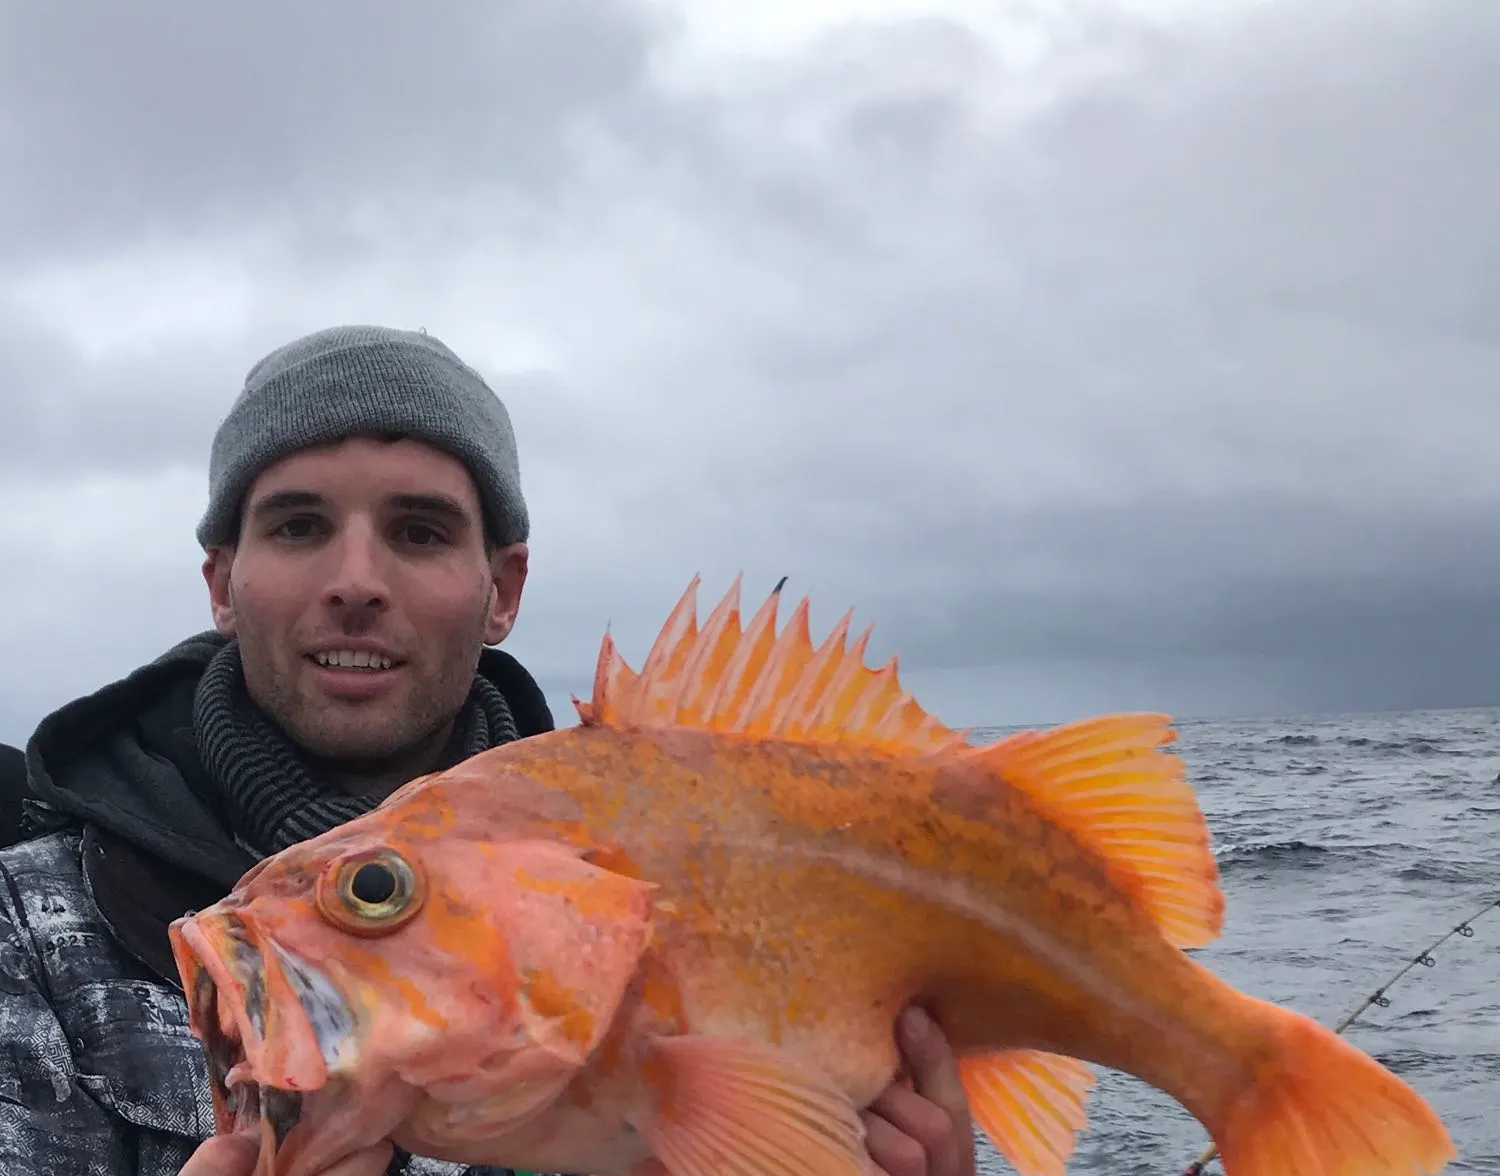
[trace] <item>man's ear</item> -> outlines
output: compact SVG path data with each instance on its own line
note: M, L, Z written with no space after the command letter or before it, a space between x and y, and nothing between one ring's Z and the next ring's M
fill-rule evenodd
M202 572L208 588L211 610L215 628L223 636L231 638L236 637L236 625L230 579L235 549L228 545L220 545L208 549L202 567Z
M518 614L529 565L529 551L525 542L517 542L506 546L496 548L489 554L492 595L486 620L485 643L491 645L500 644L512 631Z

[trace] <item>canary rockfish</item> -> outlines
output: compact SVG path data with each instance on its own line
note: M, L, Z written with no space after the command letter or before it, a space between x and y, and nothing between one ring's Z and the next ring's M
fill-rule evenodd
M1173 1096L1208 1130L1229 1176L1407 1176L1438 1171L1455 1153L1442 1122L1412 1088L1347 1041L1305 1016L1235 990L1186 953L1218 937L1225 910L1209 833L1163 715L1111 714L980 743L930 716L900 684L895 658L876 670L865 664L869 630L851 643L848 614L815 649L805 599L778 633L776 591L742 630L738 581L699 628L695 577L636 673L621 658L607 630L580 724L495 748L403 786L372 812L258 863L220 903L173 923L170 935L196 1034L209 1057L218 1129L260 1131L262 1175L313 1176L345 1154L384 1139L422 1155L465 1163L600 1176L864 1176L872 1170L858 1115L900 1072L893 1023L907 1004L926 1007L957 1051L975 1122L1022 1176L1057 1176L1073 1151L1097 1066L1120 1070Z

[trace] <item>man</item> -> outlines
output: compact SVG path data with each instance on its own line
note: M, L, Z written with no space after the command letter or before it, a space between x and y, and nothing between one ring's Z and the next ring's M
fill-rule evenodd
M551 729L554 721L533 678L498 646L514 627L527 574L529 524L509 414L477 374L427 334L352 326L317 332L277 349L254 366L212 445L208 507L198 527L214 630L188 639L125 678L46 717L26 747L31 790L43 805L29 841L0 851L0 1170L11 1176L250 1176L256 1148L249 1139L214 1138L202 1055L191 1037L165 930L171 918L219 899L257 859L366 811L404 781L495 745ZM936 1031L904 1042L913 1082L894 1084L869 1115L871 1156L893 1176L973 1176L973 1138L954 1062ZM461 1173L465 1168L397 1155L386 1145L343 1162L324 1176Z

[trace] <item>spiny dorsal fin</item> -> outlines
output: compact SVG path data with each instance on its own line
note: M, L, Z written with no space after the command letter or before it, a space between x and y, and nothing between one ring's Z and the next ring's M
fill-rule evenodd
M1200 947L1219 937L1226 908L1207 825L1179 757L1161 749L1177 737L1166 715L1124 714L1090 718L1040 732L1026 731L960 753L1029 795L1045 813L1102 856L1118 884L1147 910L1165 936L1177 947Z
M895 656L877 670L865 666L864 657L871 633L868 627L851 646L846 645L852 615L846 614L819 647L813 647L808 624L809 599L802 599L785 628L777 634L776 613L784 579L742 631L740 625L741 575L698 629L695 600L700 581L696 575L665 623L638 674L627 665L607 632L601 645L591 702L573 699L583 725L622 727L680 727L800 741L862 745L889 751L925 753L965 744L965 732L949 729L924 711L900 683Z
M847 646L851 615L846 613L819 647L811 645L806 597L778 636L775 623L781 583L742 632L739 576L699 630L695 607L699 578L695 576L664 625L638 675L626 664L607 632L602 642L591 702L574 701L584 726L687 728L799 741L859 745L902 753L950 752L974 759L988 772L1026 793L1047 814L1100 855L1121 887L1141 904L1169 940L1179 947L1200 947L1219 936L1225 907L1209 833L1179 758L1160 750L1176 738L1166 715L1106 715L1039 732L1025 730L986 746L969 747L965 732L949 729L925 711L900 685L895 656L877 670L864 665L870 628Z

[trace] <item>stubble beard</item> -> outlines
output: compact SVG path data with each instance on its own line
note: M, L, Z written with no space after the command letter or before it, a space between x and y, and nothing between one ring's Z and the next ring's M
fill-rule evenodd
M280 673L269 651L257 658L240 643L247 689L253 701L301 750L330 767L352 773L377 775L400 763L436 756L468 698L482 650L490 602L487 596L467 640L439 661L438 677L365 704L304 696L298 685L299 663ZM258 661L264 672L254 672Z

